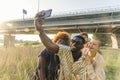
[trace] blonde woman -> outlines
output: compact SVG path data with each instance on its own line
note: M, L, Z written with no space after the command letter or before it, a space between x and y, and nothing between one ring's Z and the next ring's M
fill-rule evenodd
M87 66L86 67L86 79L89 80L105 80L104 64L104 60L103 56L99 53L100 45L100 41L97 39L92 39L89 44L88 47L89 48L86 48L85 52L84 50L85 61ZM82 76L81 77L81 79L78 80L83 80L85 79L82 79Z

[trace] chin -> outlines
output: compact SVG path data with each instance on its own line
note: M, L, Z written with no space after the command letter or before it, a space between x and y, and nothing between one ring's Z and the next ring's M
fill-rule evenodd
M94 49L89 49L90 51L94 51Z
M71 51L76 51L76 49L75 48L71 48Z

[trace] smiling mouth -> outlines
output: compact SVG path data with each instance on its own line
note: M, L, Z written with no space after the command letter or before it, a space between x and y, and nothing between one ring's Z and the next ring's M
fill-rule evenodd
M75 47L71 47L71 49L77 49Z
M71 47L72 50L76 49L76 47Z
M75 46L71 46L71 48L77 48Z

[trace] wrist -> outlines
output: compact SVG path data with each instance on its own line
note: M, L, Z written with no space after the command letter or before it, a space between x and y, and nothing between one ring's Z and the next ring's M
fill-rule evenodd
M92 64L91 61L86 61L87 66L88 65L91 65Z
M40 27L36 29L39 33L43 32L43 28L41 27Z
M85 64L90 65L91 65L91 62L88 62Z

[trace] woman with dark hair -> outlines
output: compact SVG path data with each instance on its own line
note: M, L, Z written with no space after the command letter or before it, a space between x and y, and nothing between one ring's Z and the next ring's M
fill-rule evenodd
M60 61L58 55L55 54L46 48L47 49L45 49L40 53L39 58L39 62L35 72L35 77L34 75L33 80L58 80L59 71L60 65ZM53 43L65 45L69 46L70 44L70 37L69 33L62 31L61 33L61 31L57 33L52 40Z
M82 32L81 31L80 36L82 36L85 40L84 48L82 49L84 49L87 48L89 39L88 36L88 34L86 32Z
M68 46L60 44L59 45L55 43L52 42L46 34L42 26L44 22L44 19L40 19L38 18L44 14L44 11L41 12L38 12L35 17L34 22L36 30L40 33L39 34L40 38L45 47L49 50L54 54L58 55L60 60L60 71L59 80L75 80L76 78L75 76L80 73L83 75L84 79L85 80L86 78L85 72L86 70L86 65L85 60L84 58L75 56L76 55L81 56L78 54L82 54L80 53L81 48L83 48L84 44L84 40L85 42L84 38L79 35L80 37L75 36L73 39L73 42L71 42L71 46ZM63 42L62 43L68 42L68 39L64 38L66 39L59 39L58 38L57 43ZM77 57L75 61L74 62L74 57ZM76 51L77 50L79 51Z

